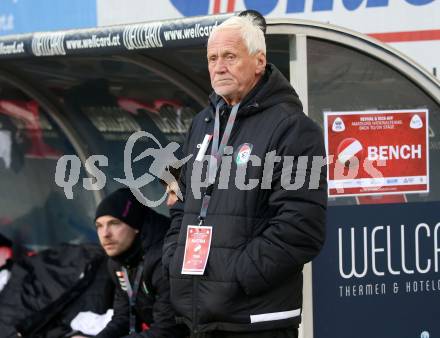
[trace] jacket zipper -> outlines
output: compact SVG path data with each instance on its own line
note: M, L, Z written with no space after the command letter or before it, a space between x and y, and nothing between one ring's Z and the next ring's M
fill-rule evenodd
M198 326L199 328L198 317L197 305L198 296L199 276L193 276L193 299L192 306L193 332L197 335L199 331ZM237 133L238 129L240 129L235 124L232 130L228 144L229 142L233 140L233 138Z

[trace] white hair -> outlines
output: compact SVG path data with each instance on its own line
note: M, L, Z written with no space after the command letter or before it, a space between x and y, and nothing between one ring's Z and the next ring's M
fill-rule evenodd
M263 30L259 23L254 16L250 14L247 14L243 16L234 16L229 18L225 21L213 29L209 39L216 33L225 29L234 29L238 30L244 43L247 48L250 55L254 55L258 52L263 52L264 55L266 55L266 44L264 35Z

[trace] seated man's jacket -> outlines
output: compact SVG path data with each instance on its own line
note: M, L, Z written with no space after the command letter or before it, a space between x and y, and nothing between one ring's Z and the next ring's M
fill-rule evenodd
M122 277L118 277L123 266L127 269L131 285L133 285L137 269L142 264L144 265L143 276L140 283L135 306L133 310L136 318L136 333L132 333L129 337L167 338L185 337L185 327L176 324L175 315L169 300L169 283L164 280L161 261L163 238L169 227L169 219L157 213L150 209L141 232L136 238L132 246L124 253L116 258L109 258L108 266L112 279L115 284L114 313L111 321L97 337L99 338L122 337L129 334L129 300L126 287Z
M107 256L100 245L92 244L64 244L41 251L31 256L16 254L12 263L11 277L8 283L0 294L0 337L4 338L17 337L18 331L23 337L42 338L60 338L72 333L71 322L79 312L86 311L97 313L105 313L112 305L114 290L114 286L107 272Z

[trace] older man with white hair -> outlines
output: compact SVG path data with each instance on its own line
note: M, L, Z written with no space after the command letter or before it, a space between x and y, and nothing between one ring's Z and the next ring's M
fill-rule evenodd
M171 210L172 224L165 240L163 262L170 279L171 299L179 320L190 328L192 336L208 338L219 337L296 337L302 309L302 267L319 253L325 238L326 191L325 166L316 171L311 169L313 155L323 158L325 154L321 129L304 114L298 97L288 81L275 66L266 63L266 48L263 30L265 21L258 13L252 13L231 17L213 30L207 44L207 60L213 92L208 106L195 117L184 146L184 153L194 155L182 169L179 184L184 200L178 201ZM192 176L202 164L207 185L200 197L193 189ZM305 178L304 184L292 184L296 177ZM302 156L308 161L304 166L297 159ZM314 180L309 179L312 173L317 175ZM312 181L320 183L313 187Z

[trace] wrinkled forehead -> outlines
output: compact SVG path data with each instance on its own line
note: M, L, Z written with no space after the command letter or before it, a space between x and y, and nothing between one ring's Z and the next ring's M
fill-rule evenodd
M220 27L213 31L208 40L208 46L211 44L215 43L220 40L230 40L230 39L240 43L244 44L244 41L239 27L231 26L227 26L225 27Z
M215 31L210 37L208 41L207 48L208 53L213 50L233 48L234 49L243 49L249 51L242 37L238 28L226 27Z

